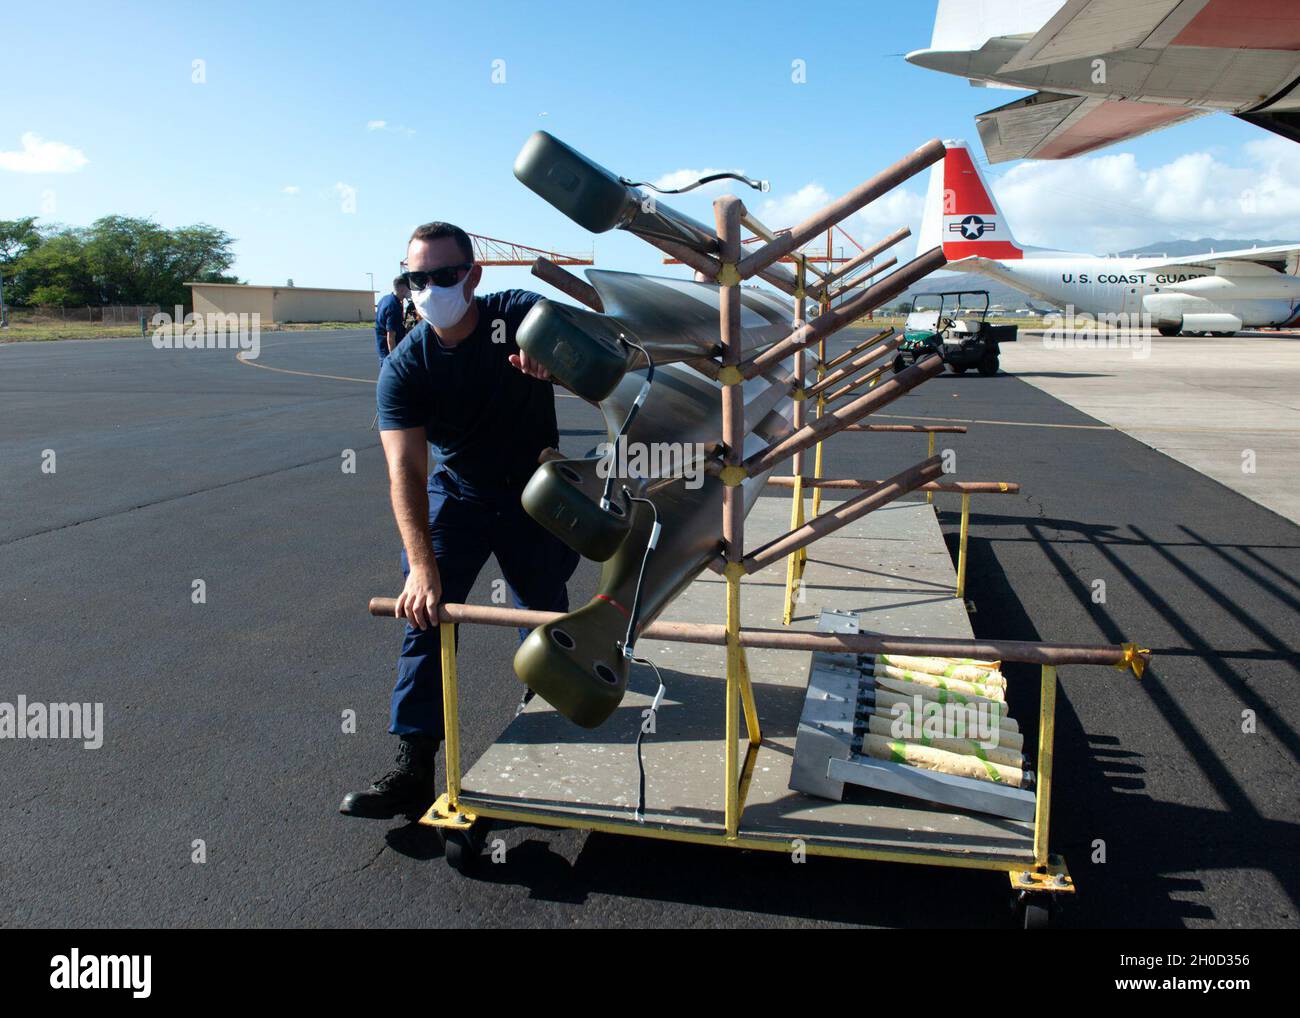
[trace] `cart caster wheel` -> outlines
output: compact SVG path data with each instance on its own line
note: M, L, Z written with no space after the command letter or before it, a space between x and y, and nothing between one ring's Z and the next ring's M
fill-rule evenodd
M1012 895L1009 904L1011 909L1026 930L1049 928L1054 914L1061 904L1050 894L1027 892L1023 891Z
M467 830L443 830L444 857L447 863L452 869L461 874L467 874L473 869L481 854L486 838L485 824L477 823Z
M1050 909L1047 903L1026 902L1023 907L1023 927L1027 930L1047 929L1050 925Z
M895 357L892 363L892 371L896 374L902 372L907 365L902 353Z

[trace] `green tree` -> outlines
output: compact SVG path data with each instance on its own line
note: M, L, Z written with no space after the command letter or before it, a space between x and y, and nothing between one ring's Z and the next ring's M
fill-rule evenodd
M40 244L41 236L35 225L36 217L26 217L15 220L0 220L0 266L7 270L11 268L15 262L30 250Z
M18 264L28 254L40 245L42 238L35 224L35 217L26 217L15 220L0 220L0 274L3 278L5 302L10 303L23 303L24 292L18 273Z
M190 294L185 282L239 282L227 273L234 261L232 236L220 229L203 223L166 230L151 219L114 215L101 218L87 228L37 227L34 217L0 223L0 269L6 276L6 299L13 303L44 304L158 304L164 307L190 304Z
M144 297L154 276L153 265L160 251L166 248L166 233L152 220L113 215L96 220L87 230L85 248L86 266L98 295L97 304L129 304L144 303L151 298Z
M88 273L84 239L79 230L66 229L45 238L17 261L15 303L68 306L98 303L97 291Z

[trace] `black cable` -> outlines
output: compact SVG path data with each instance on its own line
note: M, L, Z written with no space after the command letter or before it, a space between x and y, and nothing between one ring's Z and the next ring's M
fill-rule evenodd
M648 188L662 194L676 194L685 193L711 182L724 179L731 179L744 183L752 188L761 192L767 192L771 189L769 181L750 178L736 172L725 171L704 176L689 184L682 187L669 189L660 188L648 182L636 182L620 177L620 183L630 187L641 187Z
M623 656L631 660L636 660L634 656L634 643L637 623L639 619L641 596L646 567L651 553L656 547L662 528L658 518L657 508L651 499L634 496L625 484L621 491L628 506L627 512L631 513L631 503L642 502L650 506L653 521L651 530L642 559L629 615L629 621L623 645Z
M640 351L647 363L647 375L611 446L611 457L617 457L619 445L625 438L635 417L648 396L654 375L654 363L647 350L641 345L620 334L620 339L626 344ZM611 503L610 498L613 488L615 476L612 463L599 504L602 509L609 512Z
M633 503L642 502L650 506L652 517L652 527L642 558L634 593L622 650L623 656L633 662L649 665L654 671L659 684L650 709L650 719L656 715L666 689L659 671L651 660L636 657L633 648L647 563L651 553L656 547L662 529L655 504L650 499L634 495L625 483L621 492L625 502L625 512L631 517ZM613 448L616 457L619 443L624 439L640 407L649 395L654 375L654 362L646 348L624 336L619 336L625 343L641 352L647 363L647 375L638 394L615 437ZM644 720L638 730L636 748L639 778L638 783L638 803L635 815L637 822L644 823L646 782L643 754L643 742L646 728ZM602 494L600 505L606 511L610 510L615 473L611 465Z
M647 729L646 722L656 717L666 689L657 666L648 659L635 657L631 659L636 663L648 665L654 672L659 685L649 710L649 716L643 720L639 728L636 744L637 761L639 774L638 802L634 817L639 824L644 822L646 794L646 777L642 752L643 740Z

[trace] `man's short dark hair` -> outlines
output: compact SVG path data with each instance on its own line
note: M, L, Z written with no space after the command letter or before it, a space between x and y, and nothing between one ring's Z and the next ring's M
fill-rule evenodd
M468 235L460 228L450 223L435 221L418 226L412 233L410 240L430 241L447 237L453 238L466 262L474 262L474 256L472 244Z
M399 286L410 288L404 276L400 275L393 279L392 284L393 289L396 290Z

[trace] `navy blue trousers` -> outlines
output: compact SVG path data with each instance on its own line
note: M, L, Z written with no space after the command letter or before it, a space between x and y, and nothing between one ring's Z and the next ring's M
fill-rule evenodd
M443 602L464 603L490 554L495 556L515 608L567 612L568 608L567 582L578 563L578 555L528 517L520 504L518 492L494 498L468 497L455 483L440 473L430 478L429 521L432 545L442 586ZM439 626L421 630L408 623L398 662L396 683L391 697L391 734L428 734L441 742L444 730ZM401 557L404 578L410 570L404 549ZM528 630L520 630L521 641Z

